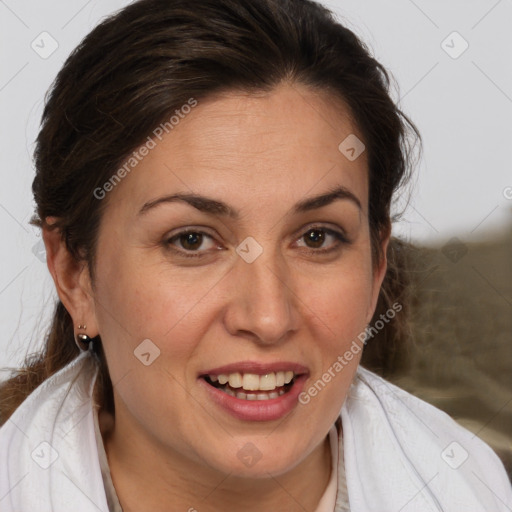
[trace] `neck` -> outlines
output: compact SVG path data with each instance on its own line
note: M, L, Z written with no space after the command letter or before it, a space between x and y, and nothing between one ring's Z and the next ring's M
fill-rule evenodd
M112 478L123 512L167 511L171 505L173 510L209 512L221 510L243 510L249 512L265 510L286 510L291 512L309 510L315 510L329 480L331 471L331 451L328 437L300 463L287 473L274 477L252 479L219 472L205 465L199 465L177 453L156 445L146 437L123 431L115 421L111 431L102 432Z

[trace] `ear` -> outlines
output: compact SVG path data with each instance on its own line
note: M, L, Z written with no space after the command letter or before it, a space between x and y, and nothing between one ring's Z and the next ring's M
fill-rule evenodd
M61 230L57 228L50 230L46 224L52 225L56 218L48 216L43 224L42 236L45 244L47 264L55 285L59 298L72 318L74 326L75 336L80 332L77 327L81 324L87 326L85 330L80 330L92 338L98 335L98 330L96 320L93 294L88 266L84 261L79 262L71 255L66 246L65 241L61 240Z
M369 324L374 314L377 304L382 283L385 277L387 270L387 249L390 241L391 233L391 226L385 230L381 237L380 241L382 253L382 258L377 267L373 271L373 277L371 297L371 302L366 321L367 324Z

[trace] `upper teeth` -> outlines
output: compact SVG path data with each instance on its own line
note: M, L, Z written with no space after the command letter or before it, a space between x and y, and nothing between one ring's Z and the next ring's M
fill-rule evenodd
M214 382L218 381L221 384L229 383L229 386L233 388L242 388L249 391L266 390L273 390L277 387L280 387L291 382L294 376L294 371L280 371L278 372L270 372L264 375L260 375L248 373L242 374L238 372L229 374L209 375L210 380Z

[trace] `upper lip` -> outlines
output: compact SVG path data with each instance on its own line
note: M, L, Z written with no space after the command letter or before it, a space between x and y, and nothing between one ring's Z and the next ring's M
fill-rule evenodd
M242 361L213 368L200 372L198 376L212 375L229 374L238 372L241 373L249 373L259 375L264 375L271 372L288 371L293 371L297 375L308 373L308 369L303 365L293 362L280 361L267 363L250 361Z

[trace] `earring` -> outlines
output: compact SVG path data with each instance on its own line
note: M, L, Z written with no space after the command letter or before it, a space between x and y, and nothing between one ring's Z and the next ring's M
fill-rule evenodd
M75 339L75 341L77 345L82 352L92 348L92 338L91 338L86 334L82 333L78 333ZM87 325L80 325L79 324L78 329L86 329Z

